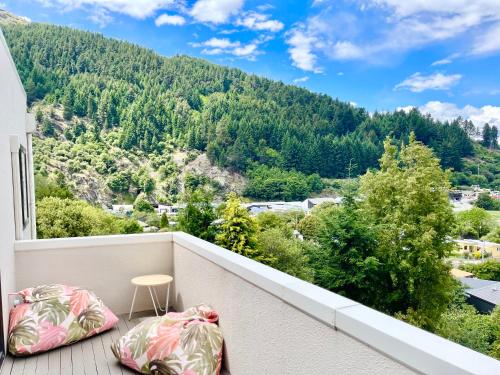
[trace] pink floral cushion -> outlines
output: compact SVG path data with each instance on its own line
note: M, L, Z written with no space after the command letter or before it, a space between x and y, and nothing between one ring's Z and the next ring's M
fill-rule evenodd
M218 314L206 305L200 305L191 308L181 313L169 313L164 316L147 319L136 326L111 346L114 354L121 363L143 374L209 375L220 375L222 352L223 338L219 327L215 324L218 320Z
M10 313L8 345L9 352L14 355L27 355L52 349L63 345L67 345L109 329L117 323L118 319L102 302L93 292L85 289L56 284L51 284L23 290L17 293L24 301L12 309Z

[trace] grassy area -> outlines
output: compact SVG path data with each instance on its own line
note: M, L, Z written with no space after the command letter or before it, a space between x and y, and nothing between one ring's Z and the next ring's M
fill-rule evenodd
M488 212L495 221L496 221L497 225L500 225L500 211L488 211Z

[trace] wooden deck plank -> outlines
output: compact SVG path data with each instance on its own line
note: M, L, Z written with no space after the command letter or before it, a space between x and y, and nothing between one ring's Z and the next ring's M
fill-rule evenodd
M83 366L85 371L85 375L96 375L97 373L94 354L92 346L90 339L87 339L82 341Z
M0 375L10 375L13 365L14 361L13 357L12 357L8 355L4 360L0 371Z
M83 356L82 345L81 341L71 345L71 354L72 370L72 374L75 375L85 375L84 367L83 362Z
M102 341L101 335L97 335L90 340L93 349L95 361L97 372L99 375L104 374L109 375L110 372L107 359L104 350L105 350L103 346ZM102 335L107 335L106 333Z
M66 374L71 374L73 373L72 358L72 350L71 346L65 346L60 349L60 362L61 374L65 375Z
M49 359L48 353L45 353L37 355L37 364L35 374L38 375L48 375L49 365L48 359Z
M26 359L24 358L19 358L14 361L10 374L13 375L22 375L23 373L26 361Z
M120 365L118 361L113 354L111 350L111 344L119 338L119 334L117 334L118 330L117 329L113 329L107 333L100 336L102 342L103 350L109 369L110 375L122 375L122 370Z
M60 375L61 373L61 350L59 347L58 349L50 351L48 354L48 361L49 365L48 372L49 375Z
M27 357L26 360L23 373L25 375L31 375L36 373L37 361L38 360L37 356L29 356L31 357Z

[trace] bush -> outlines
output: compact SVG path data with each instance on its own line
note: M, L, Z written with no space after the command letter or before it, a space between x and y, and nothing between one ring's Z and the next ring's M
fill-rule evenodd
M144 194L140 194L136 199L134 203L134 210L141 212L154 212L154 208L149 201L146 200Z
M66 198L50 197L46 197L37 202L37 234L39 238L58 238L87 236L113 234L135 233L142 232L142 229L135 220L118 218L106 212L83 201Z
M500 200L493 199L490 195L490 194L486 192L484 193L479 194L477 201L475 202L475 206L489 211L500 210Z
M500 344L500 307L496 308L491 315L479 315L474 307L467 305L463 305L462 307L452 308L442 314L435 332L441 336L474 350L482 353L491 355L500 360L499 346Z
M500 281L500 261L496 261L495 259L490 259L482 263L476 264L464 264L460 266L460 269L473 273L477 278L489 280Z
M107 186L114 192L126 192L129 190L130 186L130 176L128 173L124 172L120 172L113 174L108 178L107 182Z

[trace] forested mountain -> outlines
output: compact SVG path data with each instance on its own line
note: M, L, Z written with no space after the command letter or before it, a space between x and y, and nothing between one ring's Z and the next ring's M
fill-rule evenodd
M461 121L441 123L416 111L372 114L326 95L316 94L304 89L248 74L240 70L220 66L187 56L163 57L151 50L122 41L106 38L99 34L51 25L32 23L28 24L6 24L2 27L27 92L29 103L41 101L64 108L63 117L72 125L65 130L64 137L76 139L75 129L80 118L85 119L88 128L96 135L94 141L99 142L100 135L113 133L113 145L124 150L136 150L147 156L160 157L169 151L169 145L184 149L204 152L213 163L223 168L249 175L260 165L283 170L293 170L308 175L316 173L322 177L335 178L358 175L377 165L383 149L382 142L388 134L404 142L413 130L417 139L432 147L441 160L442 166L462 170L462 158L473 156L473 147Z

